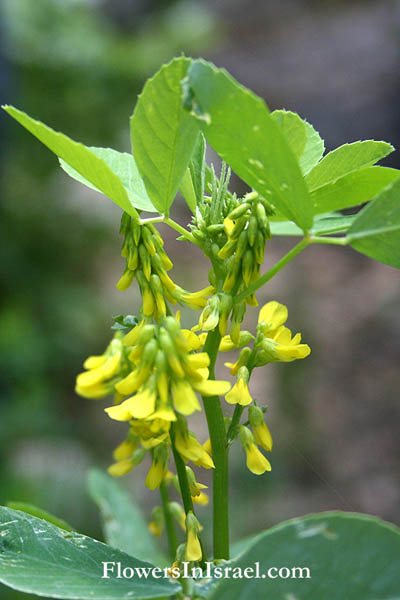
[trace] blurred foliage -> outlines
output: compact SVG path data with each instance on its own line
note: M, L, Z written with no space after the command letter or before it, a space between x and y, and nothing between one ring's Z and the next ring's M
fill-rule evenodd
M101 351L109 335L104 323L111 323L112 306L99 293L99 274L104 256L108 256L117 239L117 230L110 226L106 202L99 201L93 214L89 201L76 184L68 184L56 161L22 130L2 115L1 128L6 141L1 154L2 184L2 216L0 227L3 251L0 270L1 286L0 324L1 413L0 426L0 504L12 500L29 501L66 517L78 529L100 535L84 485L84 474L94 456L108 460L109 448L100 434L89 403L82 403L74 397L73 382L86 348ZM127 3L107 3L89 0L5 0L0 7L4 44L0 72L3 101L13 103L83 142L129 150L127 121L144 81L161 63L182 52L195 54L215 39L216 24L201 2L162 1ZM112 213L111 223L116 225L117 215Z

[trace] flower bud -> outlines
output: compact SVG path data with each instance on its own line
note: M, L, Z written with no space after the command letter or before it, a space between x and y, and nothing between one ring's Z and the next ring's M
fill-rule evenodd
M121 277L117 283L116 286L118 290L123 291L127 290L130 286L133 280L134 276L134 271L129 270L131 269L126 269Z
M245 215L246 213L249 209L249 204L244 200L242 203L229 213L228 218L234 221Z
M200 542L197 535L200 529L200 524L195 516L192 511L189 511L186 517L186 523L187 537L185 558L189 561L196 561L201 560L202 556L202 552Z
M248 230L247 228L248 234L248 240L251 247L254 245L258 228L258 223L257 219L255 215L251 215L249 222Z

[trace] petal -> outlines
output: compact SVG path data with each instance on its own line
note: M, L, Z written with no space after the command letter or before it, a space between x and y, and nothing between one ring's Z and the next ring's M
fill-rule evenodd
M191 385L185 381L181 381L176 384L172 386L172 392L175 411L176 410L184 415L189 415L196 411L201 409L198 399Z
M271 471L271 466L269 462L266 458L260 451L254 443L246 448L247 461L247 466L249 470L253 473L257 475L261 475L266 471Z
M206 396L216 396L223 395L227 394L231 387L231 383L227 381L211 380L204 380L200 382L194 382L193 387L203 395Z
M281 325L287 321L288 315L288 311L286 306L275 301L271 301L264 305L261 309L259 314L258 323L264 322L270 325L270 329L277 329Z
M90 356L84 361L83 365L85 369L89 370L97 368L101 366L105 363L106 359L106 355L101 355L99 356Z

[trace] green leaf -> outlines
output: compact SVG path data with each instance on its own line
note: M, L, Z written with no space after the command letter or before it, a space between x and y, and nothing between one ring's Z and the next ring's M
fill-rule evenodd
M226 72L202 60L195 60L189 70L188 90L184 99L185 105L198 118L207 139L214 149L246 183L268 199L273 191L273 204L289 219L294 221L303 229L308 230L312 224L312 217L308 194L298 163L284 135L267 108L263 100L239 84Z
M180 585L171 583L168 579L149 576L141 579L136 576L132 579L116 578L116 572L107 579L102 578L104 571L103 562L121 563L121 568L153 568L151 564L140 561L98 541L74 532L67 532L50 524L45 521L18 511L0 507L0 582L21 591L47 597L87 600L123 600L155 598L170 596L180 591Z
M121 488L114 479L94 468L88 472L88 487L90 495L99 508L102 516L105 539L108 544L141 560L148 561L164 566L168 564L168 559L162 554L148 530L147 524L140 510L134 503L128 493Z
M341 215L335 215L333 216L328 216L315 220L314 224L310 231L310 235L325 235L337 233L343 233L347 231L354 221L357 215L349 215L345 216ZM303 231L292 222L284 221L286 222L271 222L270 225L272 235L293 236L303 236Z
M353 248L362 253L374 259L394 267L400 268L400 180L398 179L395 183L381 194L360 212L348 232L348 238Z
M260 578L221 579L219 584L213 587L210 600L250 599L255 600L276 599L345 600L395 600L399 599L400 579L397 558L400 552L400 529L371 516L352 513L331 512L305 516L285 522L255 537L250 547L228 564L233 568L255 568L255 564L259 562ZM285 569L280 577L273 578L279 571L271 571L272 578L267 576L270 568ZM309 569L310 579L306 570L301 579L299 568ZM292 568L296 568L297 578L290 578Z
M311 193L311 201L314 214L319 214L343 209L359 205L372 199L400 176L400 170L377 166L364 168L349 174L320 188Z
M4 110L37 138L55 154L81 175L97 189L107 196L130 215L135 216L136 212L121 181L103 160L82 144L74 141L65 135L55 131L39 121L33 119L23 112L11 106L3 106Z
M104 161L115 175L119 178L125 189L128 195L130 202L135 208L149 212L158 212L153 205L150 200L134 159L132 155L128 153L122 153L110 148L87 147L88 150ZM67 174L79 182L96 191L102 193L99 189L69 165L64 160L60 159L60 165Z
M182 195L188 206L193 214L195 213L197 201L196 200L196 196L191 175L189 167L186 170L180 185L180 191Z
M388 143L380 141L368 140L343 145L326 155L312 170L307 176L306 179L309 191L314 190L345 175L361 168L371 166L392 152L395 149Z
M196 205L201 202L203 197L205 188L206 168L205 156L206 150L206 142L203 134L199 132L197 141L193 151L193 153L183 179L181 183L180 190L193 214L195 213Z
M304 177L320 160L325 150L324 142L318 133L311 124L301 118L298 114L291 111L281 110L275 110L270 114L281 128L293 152L298 159L300 168Z
M289 145L295 156L299 159L302 155L306 145L306 131L305 124L298 114L291 111L281 110L276 110L271 113L271 117L278 125L286 138Z
M67 522L60 518L55 516L43 509L28 503L15 501L7 501L7 507L12 509L21 511L41 519L45 520L50 523L58 527L67 531L75 531Z
M190 59L182 57L173 60L158 71L145 85L143 91L140 95L130 122L133 154L151 200L160 213L168 215L170 207L175 197L191 157L198 134L198 126L196 120L185 111L182 105L182 99L181 80L185 77L190 63Z

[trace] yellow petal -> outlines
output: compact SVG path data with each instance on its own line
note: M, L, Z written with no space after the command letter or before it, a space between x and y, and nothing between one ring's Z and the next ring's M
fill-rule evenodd
M231 404L239 404L243 406L249 405L253 400L249 392L248 387L244 380L240 378L225 397L226 401Z
M139 377L139 373L137 369L136 369L127 376L114 385L115 389L121 394L125 395L129 395L133 393L142 385L143 381L140 381Z
M150 490L154 490L160 487L166 472L166 466L162 462L158 461L159 462L153 462L146 477L145 484Z
M230 389L231 385L229 381L209 380L205 380L198 382L193 382L193 387L203 395L206 396L214 396L223 395L227 394Z
M271 466L269 462L266 458L260 451L254 443L245 448L246 452L247 460L247 466L249 470L253 473L257 475L261 475L266 471L271 471Z
M275 301L271 301L264 305L261 309L259 314L258 323L264 322L270 325L270 329L277 329L281 325L287 321L288 315L288 311L286 306Z
M196 369L205 368L209 366L210 362L210 358L208 354L204 352L200 353L193 354L188 356L188 360L191 366Z
M103 372L104 379L108 379L112 377L118 371L120 363L121 355L121 351L117 351L116 353L109 357L106 361L100 368Z
M123 344L127 346L132 346L136 345L137 342L141 331L145 323L144 321L141 321L138 325L134 327L131 331L124 336L123 340Z
M76 393L83 397L95 399L104 397L110 394L113 391L109 385L101 383L98 383L88 387L83 387L76 385L75 389Z
M132 460L130 459L126 459L113 464L109 466L107 470L109 474L115 477L119 477L124 475L128 473L133 468L134 464Z
M192 331L186 329L182 329L181 332L186 341L188 345L188 349L191 351L200 349L203 346L200 336L198 336Z
M126 438L113 452L113 456L116 461L121 461L130 457L137 446L132 440Z
M189 415L196 411L201 409L198 399L192 387L188 382L184 381L180 381L176 384L173 384L172 389L173 400L175 409L179 412L184 415Z
M200 505L207 505L209 502L209 497L204 492L200 492L200 494L196 496L192 497L193 502Z
M120 404L115 406L104 408L105 411L111 419L119 421L127 421L131 419L132 415L131 408L134 397L133 397L126 400Z
M197 561L201 559L202 553L200 543L196 533L192 530L188 530L188 536L186 546L186 550L185 557L187 561Z
M258 426L253 428L253 432L256 443L267 451L271 451L273 446L273 442L271 434L266 424L262 422L262 424Z
M90 370L102 366L105 362L107 360L105 355L102 355L98 356L89 356L85 361L83 364L84 368Z

